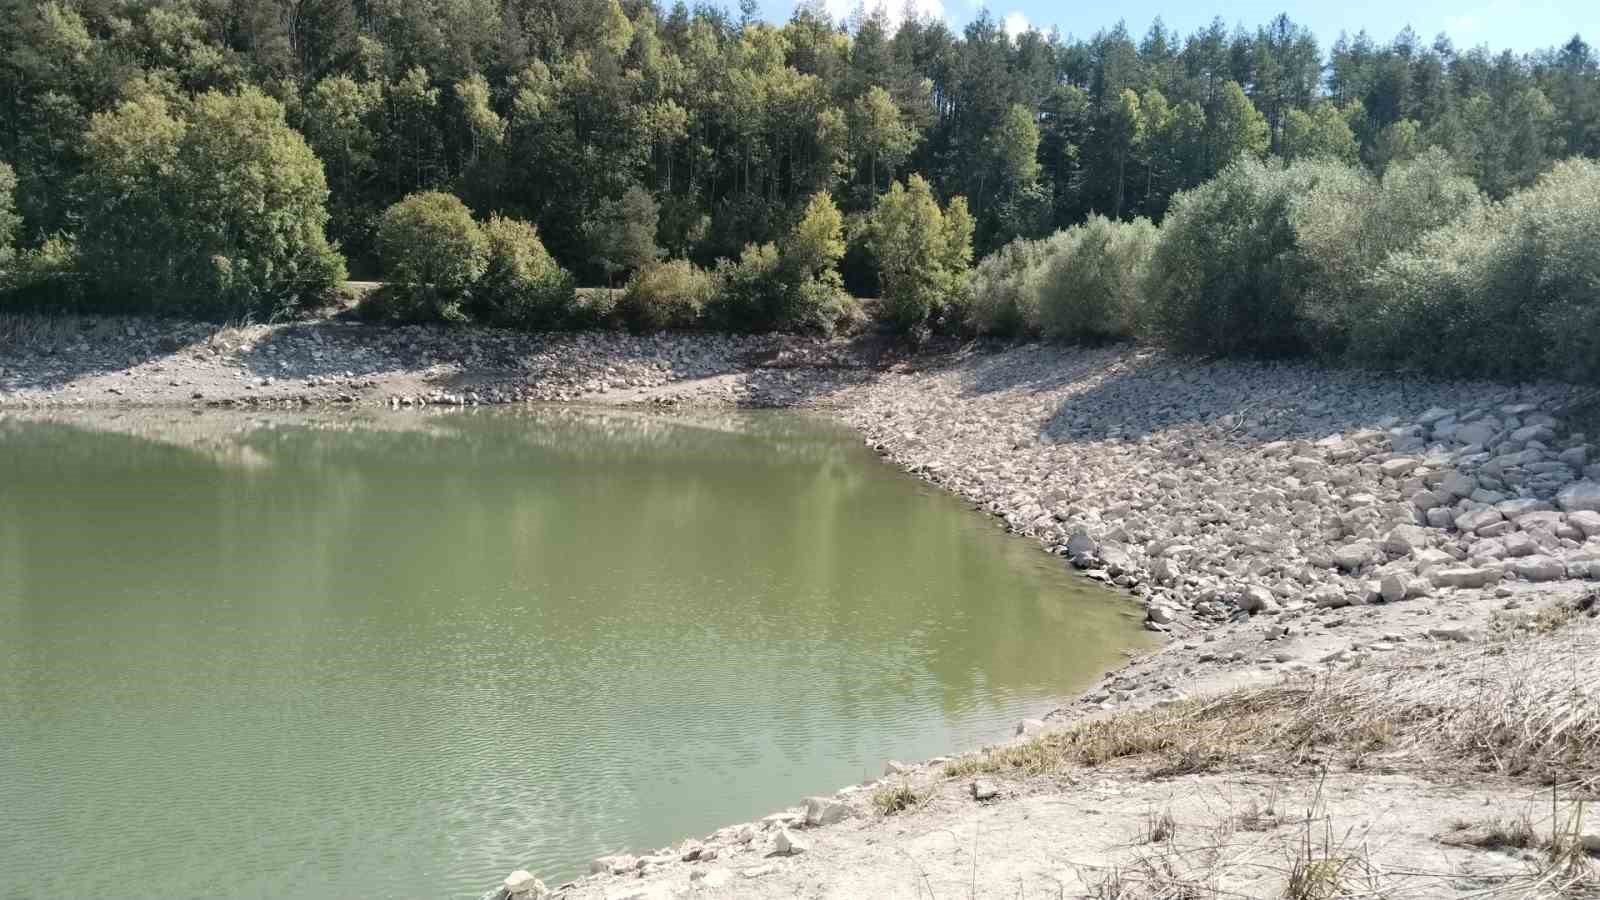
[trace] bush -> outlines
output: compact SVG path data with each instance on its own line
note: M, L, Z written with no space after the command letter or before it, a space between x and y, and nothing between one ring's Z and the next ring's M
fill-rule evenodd
M1037 335L1040 330L1040 286L1049 240L1018 239L1011 242L983 259L973 268L969 280L968 304L962 314L964 330L971 334L1016 337Z
M1600 379L1600 254L1595 253L1594 235L1600 232L1600 162L1574 159L1559 164L1532 186L1499 203L1480 207L1428 234L1415 248L1391 254L1375 271L1371 312L1356 321L1349 354L1357 360L1382 364L1410 364L1435 372L1484 378L1567 377L1586 380Z
M1157 240L1157 228L1148 220L1140 217L1130 222L1119 222L1097 215L1049 240L1038 282L1040 321L1045 334L1056 339L1093 341L1133 338L1140 324L1142 286Z
M1315 185L1292 202L1291 217L1296 235L1296 251L1304 264L1301 330L1305 340L1320 352L1332 356L1344 353L1351 330L1372 313L1371 275L1388 255L1414 246L1428 231L1468 213L1482 202L1473 181L1456 173L1452 161L1442 150L1430 150L1417 159L1391 165L1380 181L1353 167L1319 166Z
M560 267L546 250L535 226L520 220L492 216L481 227L488 247L485 270L472 292L473 316L486 323L529 330L546 330L573 327L576 313L576 285L570 274Z
M17 182L14 170L4 162L0 162L0 272L3 272L13 253L13 245L21 226L21 220L15 211L14 198Z
M715 293L715 280L712 275L686 260L673 260L653 264L641 270L630 280L616 311L626 326L636 332L651 332L667 329L688 329L698 325L703 311Z
M0 306L16 309L55 311L75 309L82 301L82 278L80 274L80 260L76 243L69 235L57 234L44 241L39 247L14 254L10 265L0 271L0 289L4 302Z
M82 198L83 230L79 237L82 264L100 306L118 311L181 312L220 317L270 313L325 296L345 276L343 260L325 239L327 187L321 164L300 135L285 123L283 106L252 87L235 95L211 91L172 107L160 95L143 94L93 118L84 137L85 169L76 186Z
M488 268L489 240L463 203L452 194L431 191L411 194L384 211L378 226L378 244L388 277L383 307L387 316L406 321L433 320L464 321L471 290Z
M1281 355L1303 351L1297 305L1301 269L1290 212L1292 200L1314 186L1305 176L1332 164L1314 163L1286 169L1243 159L1225 168L1213 181L1175 196L1151 262L1147 298L1155 331L1178 349L1196 353Z
M831 334L854 307L843 289L837 266L845 251L842 216L825 191L811 197L800 220L783 237L781 247L771 243L746 245L737 263L720 259L716 271L717 295L707 309L707 319L714 327L736 331L794 331Z

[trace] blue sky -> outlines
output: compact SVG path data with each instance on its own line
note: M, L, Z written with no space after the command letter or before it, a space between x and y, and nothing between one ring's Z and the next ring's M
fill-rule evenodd
M1387 41L1408 24L1428 43L1441 30L1449 34L1458 49L1484 44L1497 51L1508 48L1520 52L1562 44L1576 31L1592 44L1600 44L1600 0L1415 0L1411 2L1368 0L1288 4L1263 0L1176 4L1145 0L1127 0L1114 4L1070 4L1037 0L913 0L919 9L944 18L957 29L969 22L983 5L1013 28L1033 25L1045 31L1054 24L1063 34L1085 37L1122 19L1136 39L1159 14L1167 26L1187 35L1220 15L1230 27L1241 22L1251 30L1282 11L1313 30L1325 52L1342 30L1353 34L1364 28L1379 41ZM771 19L786 20L794 8L793 0L766 0L762 8ZM825 0L830 10L840 17L856 7L858 0ZM883 0L894 18L904 5L904 0Z

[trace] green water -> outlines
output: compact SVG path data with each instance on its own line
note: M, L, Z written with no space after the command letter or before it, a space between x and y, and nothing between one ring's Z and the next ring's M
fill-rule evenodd
M878 774L886 758L920 758L986 741L1094 677L1140 639L1126 603L1070 576L1059 563L951 498L885 465L842 430L795 416L757 415L694 420L628 414L542 411L455 414L391 413L360 419L251 418L181 412L67 422L0 420L0 897L475 897L513 868L528 867L552 884L580 873L594 854L659 846Z

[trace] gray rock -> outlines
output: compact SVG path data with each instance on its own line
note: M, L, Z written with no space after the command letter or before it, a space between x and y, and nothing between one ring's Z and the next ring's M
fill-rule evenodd
M1506 556L1515 558L1533 555L1537 552L1538 546L1532 537L1525 533L1519 533L1505 535L1503 542Z
M982 801L993 799L999 795L999 787L992 782L982 779L977 779L969 784L969 790L975 800Z
M506 896L512 900L537 900L548 895L548 890L542 881L526 870L516 870L508 875L503 882L503 886Z
M1024 718L1017 724L1014 734L1018 736L1031 736L1044 730L1046 725L1043 720L1035 718Z
M1512 563L1512 569L1518 576L1530 581L1539 582L1557 580L1567 577L1566 565L1562 561L1549 556L1537 555L1517 560Z
M810 843L792 833L786 828L780 828L775 837L773 845L774 852L780 855L797 855L810 851Z
M1569 484L1558 492L1556 500L1561 509L1568 512L1581 511L1600 511L1600 483L1586 480Z
M1373 559L1376 554L1376 549L1372 542L1363 540L1341 546L1334 551L1333 558L1336 565L1347 571L1356 571Z
M1458 472L1450 472L1443 480L1439 486L1439 490L1457 497L1468 497L1478 486L1477 478Z
M1566 518L1567 523L1578 529L1587 538L1592 538L1600 536L1600 512L1592 510L1580 510L1568 514Z
M1391 556L1406 556L1427 546L1428 533L1426 529L1415 525L1400 525L1390 531L1383 541L1382 549Z
M813 827L833 824L842 821L850 815L850 808L846 804L836 800L822 797L808 797L805 801L805 824Z
M1395 478L1403 476L1411 472L1419 465L1419 461L1410 457L1400 457L1383 462L1379 466L1380 472L1387 477Z
M1502 521L1504 517L1500 512L1492 507L1486 507L1469 511L1456 516L1454 522L1457 529L1464 532L1473 533L1486 526Z
M1429 578L1433 585L1441 587L1480 588L1499 579L1500 574L1497 570L1485 568L1456 567L1436 569L1429 573Z
M1405 599L1408 591L1408 581L1395 573L1388 573L1380 581L1379 593L1385 602L1392 603L1401 601Z
M1239 609L1252 613L1262 612L1276 607L1276 601L1271 591L1263 587L1251 585L1245 588L1241 593L1238 603Z

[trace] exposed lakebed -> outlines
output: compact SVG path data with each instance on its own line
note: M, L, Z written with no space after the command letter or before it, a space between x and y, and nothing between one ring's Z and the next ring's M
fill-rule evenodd
M25 895L476 897L499 873L526 866L554 884L603 852L660 845L876 775L887 757L913 759L977 744L1089 682L1143 640L1128 605L953 498L881 462L849 431L793 413L674 417L578 410L366 413L331 418L165 411L0 421L0 885Z

